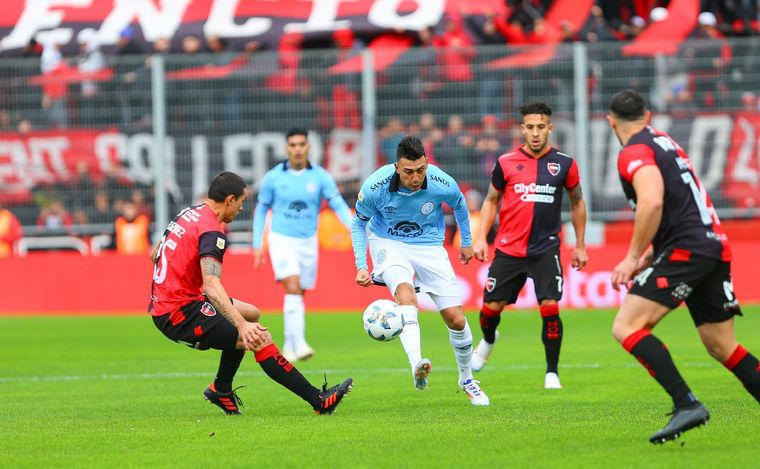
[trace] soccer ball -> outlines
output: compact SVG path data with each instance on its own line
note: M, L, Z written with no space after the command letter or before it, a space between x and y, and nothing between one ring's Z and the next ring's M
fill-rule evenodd
M403 330L404 324L403 316L395 302L387 299L374 300L364 311L363 316L363 322L364 328L370 338L380 341L389 341L393 340L399 336Z

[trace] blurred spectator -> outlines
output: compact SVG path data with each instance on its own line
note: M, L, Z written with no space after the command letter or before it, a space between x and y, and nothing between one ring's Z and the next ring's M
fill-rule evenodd
M444 20L444 32L438 36L434 37L433 43L436 48L436 62L438 66L438 73L443 85L441 89L436 93L438 99L444 100L447 104L445 109L450 113L462 114L471 112L469 104L474 88L472 62L477 55L471 39L465 30L461 16L457 14L448 14Z
M40 57L41 61L41 73L48 78L43 84L42 89L42 108L46 112L49 123L52 127L64 128L68 127L69 121L67 102L68 88L65 82L57 80L58 77L67 73L70 69L64 61L60 50L60 46L56 41L53 36L48 36L46 40L43 44L43 51Z
M73 218L60 199L53 198L49 201L47 206L42 209L37 221L37 226L53 230L61 230L73 226Z
M129 25L124 28L120 31L116 46L115 55L135 55L145 53L142 49L135 41L135 26Z
M481 120L482 126L480 134L477 139L475 145L475 151L476 159L479 163L478 171L480 172L479 185L473 181L473 187L483 191L487 176L490 172L499 156L505 151L505 145L498 127L498 119L492 115L486 115Z
M116 247L116 251L121 254L146 254L150 251L151 245L149 236L150 220L147 215L139 214L136 205L130 201L125 201L122 205L122 214L114 221L114 243Z
M420 138L424 146L427 156L435 158L435 149L443 138L443 133L436 123L435 116L431 113L427 112L422 114L419 119L419 131L416 133Z
M750 91L745 91L747 92L742 93L741 98L742 111L754 113L755 112L760 112L760 101L754 93Z
M406 134L404 125L400 118L392 117L388 122L379 132L380 142L380 149L384 158L382 164L392 163L396 161L396 150L399 143Z
M77 111L80 125L87 127L95 126L106 122L103 114L107 107L99 88L98 81L86 79L80 83L81 91L78 97ZM77 58L78 69L81 74L93 74L103 70L105 63L103 55L100 51L100 47L96 30L87 28L80 31L77 36L77 40L80 46L80 52Z
M110 224L115 220L116 216L115 212L113 211L110 203L109 194L103 190L99 190L94 194L93 201L93 208L89 214L89 222L95 224Z
M14 254L14 245L23 235L23 230L21 224L18 219L10 210L6 208L0 203L0 258L8 257Z
M439 142L435 152L436 158L442 169L451 174L459 174L455 170L455 166L462 161L473 161L474 151L474 140L470 133L465 131L462 118L458 115L453 115L449 117L447 130L443 137Z

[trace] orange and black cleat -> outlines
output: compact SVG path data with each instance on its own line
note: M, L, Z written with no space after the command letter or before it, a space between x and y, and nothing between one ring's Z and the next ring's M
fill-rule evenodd
M237 415L241 414L239 407L243 406L242 400L238 396L235 391L243 386L238 387L227 393L223 393L216 391L213 382L209 387L204 390L203 395L206 400L222 409L226 415Z
M314 407L314 411L318 414L332 414L345 395L351 391L353 379L348 378L341 383L327 389L327 381L323 385L323 390L319 393L320 401L318 406Z

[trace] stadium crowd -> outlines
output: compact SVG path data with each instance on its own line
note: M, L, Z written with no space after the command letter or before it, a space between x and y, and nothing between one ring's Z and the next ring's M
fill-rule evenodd
M262 54L266 46L254 40L235 50L224 38L185 36L174 42L159 38L146 51L139 27L130 26L121 31L117 46L101 49L94 30L84 29L75 36L80 48L78 55L64 58L60 44L31 41L22 56L39 58L33 67L0 67L0 131L23 136L36 129L117 128L128 134L152 129L150 84L151 54L172 55L167 64L168 131L173 135L201 130L241 130L256 122L262 130L285 123L326 132L334 128L361 128L361 89L358 74L336 75L327 83L319 79L325 69L345 61L379 37L363 37L348 29L336 30L329 38L311 41L298 33L283 33L275 54ZM644 0L598 0L581 28L567 24L556 32L544 19L553 2L546 0L506 1L501 10L483 16L447 15L439 25L418 31L388 31L381 35L417 47L377 77L379 110L378 163L393 161L393 150L405 133L419 135L433 161L456 176L464 190L476 198L487 190L487 174L497 156L519 139L508 119L514 105L538 91L560 113L572 111L571 87L547 68L501 72L486 71L483 62L492 58L475 46L544 44L551 41L599 43L632 41L650 24L666 19L668 1ZM759 65L757 59L734 63L733 56L751 57L750 51L734 51L727 37L760 35L759 13L756 2L702 0L697 26L689 37L703 41L685 40L651 98L654 109L671 112L727 107L758 112L760 105L754 86L734 79ZM83 161L70 181L34 187L30 202L6 204L23 226L42 232L81 234L113 233L118 219L126 210L151 219L153 188L109 175L95 182ZM603 110L608 89L654 87L652 83L636 83L637 77L598 77L594 62L605 58L591 56L589 85L592 110ZM356 193L355 183L343 183L340 187L350 206ZM649 58L627 61L653 71L653 61ZM308 50L332 47L332 54L309 54ZM208 87L203 72L216 74ZM28 86L30 76L36 86Z

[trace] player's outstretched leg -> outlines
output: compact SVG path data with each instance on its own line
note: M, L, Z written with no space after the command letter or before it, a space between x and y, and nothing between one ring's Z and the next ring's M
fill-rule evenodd
M414 385L416 389L421 390L427 388L427 376L430 371L430 360L423 359L421 353L421 346L420 329L418 319L418 308L413 305L400 305L399 310L402 314L404 318L404 328L399 337L401 343L408 358L412 373ZM426 360L426 364L421 361Z
M542 319L542 330L541 334L543 343L545 348L545 355L547 364L547 368L545 378L545 389L562 389L558 374L558 364L563 335L563 325L559 315L559 306L555 303L550 304L544 304L540 306L540 312Z
M353 382L350 378L343 381L340 385L327 389L325 384L322 391L315 387L283 356L275 345L271 343L255 352L255 359L268 376L310 404L317 414L331 414L351 388Z
M655 444L661 444L677 438L684 432L693 428L706 424L709 419L709 413L706 407L698 402L695 406L688 408L675 409L672 413L672 417L666 426L652 435L648 440Z
M486 406L490 403L487 395L480 389L478 381L474 380L471 365L473 348L472 343L473 340L471 330L465 316L459 311L461 316L450 322L453 325L463 324L462 330L458 330L448 326L450 342L454 353L458 368L458 386L463 389L473 405L480 406ZM448 316L449 313L443 313Z
M480 310L479 321L483 337L479 342L472 355L472 367L473 371L480 371L485 365L489 358L499 334L497 328L500 322L500 316L501 310L490 309L485 303Z

